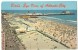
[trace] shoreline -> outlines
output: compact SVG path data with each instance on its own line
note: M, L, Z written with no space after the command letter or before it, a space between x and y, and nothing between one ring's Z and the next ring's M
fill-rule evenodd
M75 23L73 23L72 20L66 20L66 21L61 19L57 20L59 19L54 19L54 16L53 19L48 19L43 17L42 19L40 16L41 19L49 21L53 21L57 23L66 25L74 27L77 27L77 24L74 24L77 23L77 21L75 21ZM38 15L38 17L39 17L39 16Z

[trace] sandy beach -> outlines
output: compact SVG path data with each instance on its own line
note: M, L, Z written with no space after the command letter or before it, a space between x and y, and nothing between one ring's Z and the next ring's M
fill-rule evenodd
M18 16L19 17L14 17L14 14L10 14L5 16L4 17L9 24L10 26L11 27L15 29L16 35L20 40L21 43L25 46L26 50L43 50L47 49L45 50L59 49L67 49L65 50L70 49L76 49L77 45L77 41L76 43L77 39L76 41L77 35L77 28L75 27L63 24L53 21L46 20L39 18L30 18L26 19Z

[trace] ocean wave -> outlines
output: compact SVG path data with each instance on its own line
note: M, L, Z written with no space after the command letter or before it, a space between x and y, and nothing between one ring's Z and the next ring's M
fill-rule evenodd
M61 21L59 22L71 23L76 24L77 22L78 21L70 20L66 20L58 18L53 17L49 17L45 16L43 17L42 15L42 17L47 19L50 20Z
M77 21L71 20L65 20L58 18L53 17L49 17L47 18L56 19L62 21L64 21L73 23L77 23Z
M65 20L67 21L77 23L77 21L69 20Z
M63 19L52 17L47 17L45 18L52 19L62 20Z

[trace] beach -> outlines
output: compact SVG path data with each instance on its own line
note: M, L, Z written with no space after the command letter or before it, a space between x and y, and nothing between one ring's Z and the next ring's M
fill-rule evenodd
M8 14L10 15L5 15L4 17L8 23L10 27L14 28L14 31L17 33L15 34L18 39L20 39L20 42L24 45L27 50L43 50L47 49L45 50L58 49L67 49L65 50L70 49L76 49L77 45L77 41L76 43L77 39L77 28L72 26L67 25L53 21L47 20L40 18L24 18L17 16L19 15L15 16L13 15L15 14Z

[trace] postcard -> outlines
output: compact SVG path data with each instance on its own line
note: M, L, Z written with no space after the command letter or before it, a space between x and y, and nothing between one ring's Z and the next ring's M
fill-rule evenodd
M5 50L51 50L55 49L57 50L61 50L65 49L63 50L73 49L77 49L77 2L75 1L35 1L29 2L31 1L24 1L26 2L22 1L23 2L15 1L16 2L6 1L8 2L4 1L6 2L2 2L1 7L1 16L2 14L1 19L2 19L1 22L2 26L1 31L2 29L1 33L2 31L2 49Z

